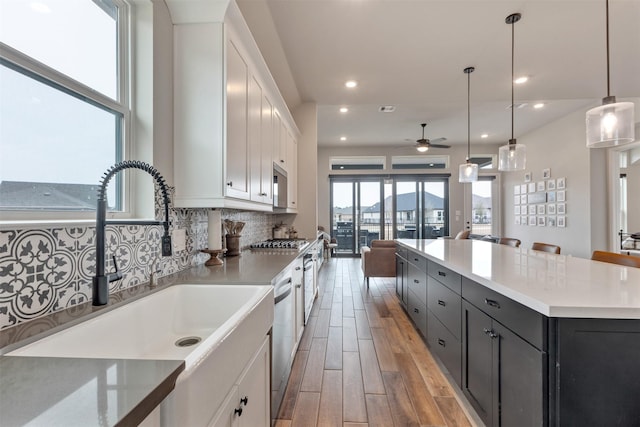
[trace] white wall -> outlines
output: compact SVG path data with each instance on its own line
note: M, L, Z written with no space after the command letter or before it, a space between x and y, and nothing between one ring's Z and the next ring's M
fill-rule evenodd
M330 200L329 175L382 174L424 174L426 170L394 170L390 168L392 156L415 155L416 151L411 147L400 149L396 147L360 147L356 148L344 147L318 147L318 224L330 230ZM464 228L464 184L458 183L458 166L466 161L466 146L457 145L445 150L434 150L427 154L434 155L450 155L450 161L449 168L434 170L430 173L439 174L448 173L452 175L449 179L450 219L450 234L454 235ZM386 169L363 172L350 170L345 172L330 170L330 160L331 156L387 156ZM472 144L471 154L497 154L498 145L480 145L475 148ZM460 217L455 215L456 211L461 211Z
M318 200L316 196L318 184L317 161L317 107L315 103L304 103L295 108L292 113L301 135L298 141L298 183L297 187L298 213L293 224L297 230L300 237L315 238L317 233L318 217Z
M527 145L527 171L532 172L532 181L542 181L542 169L551 168L551 178L566 177L566 196L567 217L566 228L514 225L514 185L524 183L524 172L513 172L503 173L503 206L504 236L521 239L523 247L530 247L534 240L559 245L563 254L589 258L593 250L607 248L606 239L608 227L607 216L606 160L605 150L586 149L585 111L580 110L535 131L518 138L518 142Z

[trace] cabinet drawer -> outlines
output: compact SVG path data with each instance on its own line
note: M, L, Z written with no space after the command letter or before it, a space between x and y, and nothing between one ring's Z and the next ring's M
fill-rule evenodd
M429 275L445 285L456 293L460 294L461 290L461 275L451 270L432 261L429 261L428 266L428 273Z
M418 297L410 290L408 293L408 312L414 323L419 331L420 331L426 340L427 337L427 312L426 305L422 303Z
M462 297L493 318L511 330L537 348L542 350L546 350L546 344L547 318L541 314L482 285L463 277L462 280Z
M440 320L445 327L458 339L460 339L461 329L461 297L450 289L431 277L428 277L428 308L433 315Z
M461 378L462 374L461 363L461 342L449 332L449 330L437 319L430 310L428 313L428 340L429 346L432 352L437 355L440 360L445 366L459 386L461 385Z
M405 259L407 259L407 255L408 251L406 248L399 246L401 245L396 244L396 255Z
M423 256L409 250L407 254L409 262L411 263L417 267L425 273L427 272L427 268L428 260L424 257Z
M427 302L427 276L425 272L418 268L414 264L410 263L408 265L408 288L419 298L421 303L426 306Z

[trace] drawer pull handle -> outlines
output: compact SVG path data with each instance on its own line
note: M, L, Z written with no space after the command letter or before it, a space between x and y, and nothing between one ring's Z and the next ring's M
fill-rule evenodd
M446 273L442 271L438 271L438 275L441 276L445 277L446 275Z
M418 308L414 308L414 312L417 313L419 313L419 309Z
M444 347L446 347L446 343L445 340L441 339L438 339L438 344Z
M227 182L227 186L231 186L229 187L233 186L233 182L232 181L228 181L230 182Z
M493 339L497 337L498 335L492 330L485 328L483 330L485 334L486 334L491 338Z
M417 283L416 284L421 282L417 279L412 280L415 282L413 283Z
M446 306L446 305L445 301L441 300L438 300L438 304L442 306Z
M420 260L418 258L414 258L414 261L417 262Z
M500 308L500 305L498 301L493 300L486 298L485 297L484 303L488 305L495 308Z

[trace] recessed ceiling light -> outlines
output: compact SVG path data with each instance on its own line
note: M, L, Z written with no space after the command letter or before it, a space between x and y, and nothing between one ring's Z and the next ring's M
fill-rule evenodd
M44 14L51 13L51 9L45 4L41 2L37 1L30 3L30 7L33 11Z
M345 82L345 86L348 88L355 88L357 86L357 82L352 80Z
M347 138L345 136L341 136L343 137L340 137L340 141L346 141Z
M482 134L481 133L481 138L488 138L489 135L486 133Z
M514 83L518 84L522 84L528 81L528 77L526 76L521 76L523 77L516 78L514 81Z
M537 103L532 106L536 109L539 109L544 107L546 105L543 103Z
M344 107L342 107L338 110L342 113L345 113L349 111L348 108Z

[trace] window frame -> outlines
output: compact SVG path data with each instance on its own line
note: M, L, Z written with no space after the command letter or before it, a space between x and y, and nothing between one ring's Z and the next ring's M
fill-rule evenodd
M0 59L3 65L25 76L104 110L113 112L122 116L119 132L120 144L116 151L121 160L130 159L133 151L132 132L132 78L134 71L132 57L133 34L131 18L132 8L124 0L112 0L118 9L116 35L117 39L118 83L117 96L115 100L108 96L1 42L0 43ZM92 211L23 210L0 210L0 228L15 228L15 226L30 226L94 222L96 213ZM117 193L122 192L120 211L107 213L110 218L129 218L133 216L132 203L133 179L126 173L117 176L112 185L118 185ZM105 171L96 171L96 184L98 184L101 174Z

